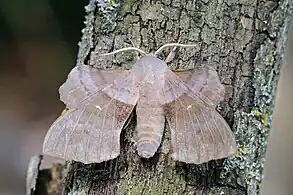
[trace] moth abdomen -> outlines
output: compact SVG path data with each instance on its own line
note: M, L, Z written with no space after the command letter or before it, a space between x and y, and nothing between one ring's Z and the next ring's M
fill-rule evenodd
M140 133L138 135L137 147L138 153L141 157L145 158L149 158L153 156L157 150L159 148L162 136L163 135L157 134L152 130L146 129L141 129Z
M136 145L137 145L137 149L139 156L143 157L144 158L149 158L153 156L159 147L161 142L164 128L164 123L165 119L162 108L139 108L139 106L136 110L137 113L142 113L137 115L137 129L138 137Z

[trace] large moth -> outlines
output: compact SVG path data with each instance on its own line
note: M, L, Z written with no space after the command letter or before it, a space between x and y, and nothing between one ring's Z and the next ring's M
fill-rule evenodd
M184 71L171 71L165 62L156 57L163 48L170 46L189 46L180 44L166 44L152 54L147 54L138 48L124 48L110 54L133 49L140 52L146 56L137 60L130 70L102 70L86 65L75 66L70 72L66 81L59 89L60 99L67 106L68 110L52 124L45 138L43 146L43 153L65 159L78 161L86 164L91 163L97 163L116 158L120 153L120 133L131 113L135 110L137 117L137 129L138 139L136 144L138 155L144 158L152 157L160 146L166 118L171 130L171 155L174 160L189 163L199 164L215 159L225 158L236 153L237 149L235 139L231 130L227 123L215 109L216 105L223 99L225 90L219 79L216 70L209 66L196 68Z

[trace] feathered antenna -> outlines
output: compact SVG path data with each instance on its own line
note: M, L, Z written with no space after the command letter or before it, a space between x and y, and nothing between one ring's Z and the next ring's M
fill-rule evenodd
M147 53L137 48L133 47L125 47L127 48L123 48L109 53L103 54L99 54L102 56L106 56L116 54L120 52L129 51L136 51L142 54L147 55Z
M168 43L170 44L166 44L160 47L154 54L157 55L165 48L168 47L194 47L197 45L193 44L187 44L173 43Z
M135 51L140 53L144 55L149 55L146 52L138 48L134 47L125 47L127 48L123 48L109 53L103 54L99 54L102 56L106 56L116 54L120 52L129 51ZM197 45L193 44L188 44L172 43L168 43L170 44L166 44L160 47L160 48L153 54L157 56L160 52L167 47L194 47Z

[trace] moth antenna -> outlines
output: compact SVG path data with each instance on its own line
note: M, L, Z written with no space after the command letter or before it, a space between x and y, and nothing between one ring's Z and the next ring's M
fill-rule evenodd
M132 46L133 47L137 48L134 43L131 39L132 38L127 37L127 39L131 42ZM136 55L136 60L139 60L139 56L137 52Z
M171 51L168 55L165 60L165 63L169 63L170 62L174 59L175 55L176 52L175 52L177 49L177 47L173 47Z
M99 54L102 56L106 56L115 54L120 52L129 51L133 50L141 53L142 54L147 55L147 53L137 48L133 47L125 47L127 48L123 48L109 53L103 54Z
M166 44L160 47L154 54L157 55L165 48L168 47L194 47L198 45L192 44L187 44L173 43L168 43L170 44Z

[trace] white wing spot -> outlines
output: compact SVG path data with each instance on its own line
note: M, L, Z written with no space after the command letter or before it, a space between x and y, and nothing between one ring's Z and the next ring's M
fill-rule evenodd
M193 105L189 105L187 108L188 111L192 106Z
M98 105L94 106L100 110L102 110L102 108Z

